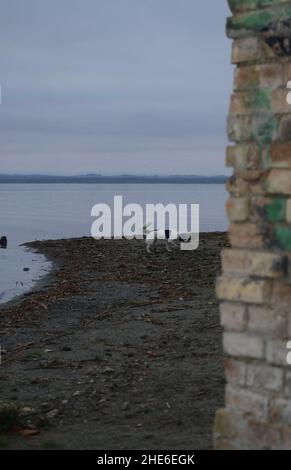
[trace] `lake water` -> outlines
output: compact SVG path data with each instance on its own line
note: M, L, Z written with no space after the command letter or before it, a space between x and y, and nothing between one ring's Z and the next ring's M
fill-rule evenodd
M135 203L144 206L148 203L179 204L185 203L200 204L200 231L223 231L227 229L227 222L225 212L225 205L227 194L223 184L129 184L37 184L33 185L23 184L1 184L0 189L0 235L6 235L8 239L8 246L7 250L0 249L0 303L8 300L26 290L30 289L36 279L40 278L51 266L42 257L25 251L19 244L35 240L66 238L82 236L90 236L92 222L91 211L93 205L99 203L106 203L112 207L114 195L122 195L124 204Z

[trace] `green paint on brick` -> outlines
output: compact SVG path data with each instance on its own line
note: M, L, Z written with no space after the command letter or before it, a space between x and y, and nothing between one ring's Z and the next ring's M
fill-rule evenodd
M275 197L271 203L266 205L265 207L266 209L266 213L267 217L270 222L277 222L284 221L286 216L286 198L282 197Z
M274 4L274 0L228 0L228 3L230 8L232 12L243 11L245 11L255 9L259 9L263 7L269 6L273 6Z
M228 22L227 27L231 29L245 29L255 31L260 31L264 28L268 28L271 23L276 19L273 12L268 10L269 11L263 11L244 15L236 16L229 18Z
M270 144L273 139L274 132L277 127L277 121L276 117L272 114L265 114L267 115L258 116L256 120L254 121L253 126L252 134L255 141L261 146Z
M276 239L278 243L281 248L287 251L291 251L291 227L285 226L278 226L275 231L276 237Z
M267 89L266 90L260 89L254 93L254 107L259 110L265 110L270 111L271 109L271 91Z

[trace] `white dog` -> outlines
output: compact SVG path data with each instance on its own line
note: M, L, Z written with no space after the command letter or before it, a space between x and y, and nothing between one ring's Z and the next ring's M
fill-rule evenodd
M186 238L183 234L183 236L174 230L170 229L158 230L150 230L149 227L151 224L150 222L143 227L143 233L144 233L147 252L149 253L151 252L151 248L154 244L159 243L165 244L167 251L171 251L171 247L176 249L177 245L177 242L188 242L191 237L186 235Z

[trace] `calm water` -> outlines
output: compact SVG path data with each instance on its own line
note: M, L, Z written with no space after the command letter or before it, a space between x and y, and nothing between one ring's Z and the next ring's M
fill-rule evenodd
M54 185L2 184L0 188L0 235L6 235L8 239L8 250L0 250L0 303L30 288L34 280L39 278L49 267L40 256L25 252L18 245L27 241L46 239L52 239L81 236L90 236L92 222L91 213L92 206L97 203L106 203L112 207L114 195L123 195L124 204L131 203L137 203L143 205L147 203L193 203L200 204L200 231L224 231L227 227L225 212L225 203L227 195L224 185L207 184L203 185L157 185L145 184L119 185L115 184L79 185ZM29 267L29 271L22 270Z

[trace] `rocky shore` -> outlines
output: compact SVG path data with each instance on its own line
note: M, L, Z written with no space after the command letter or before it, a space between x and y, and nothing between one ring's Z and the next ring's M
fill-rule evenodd
M1 384L0 395L0 447L19 449L151 449L211 449L211 430L216 409L223 405L224 385L222 348L217 303L214 291L215 280L220 270L220 251L227 243L226 233L208 233L202 234L199 250L191 252L173 251L169 253L161 246L148 255L143 241L110 240L98 241L86 238L28 243L29 247L36 249L54 263L54 270L32 291L22 298L4 305L0 309L2 359L0 369Z

